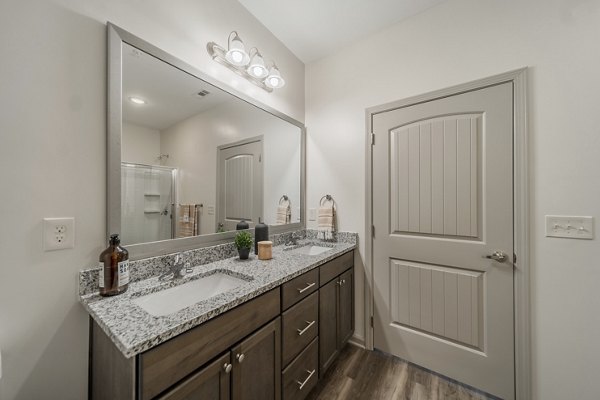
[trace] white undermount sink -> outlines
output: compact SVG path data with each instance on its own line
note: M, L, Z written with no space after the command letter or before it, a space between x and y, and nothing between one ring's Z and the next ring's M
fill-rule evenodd
M247 282L247 280L242 279L220 272L199 278L184 284L142 296L132 301L150 314L157 317L171 314L197 303L233 289Z
M330 247L326 247L315 245L308 245L292 250L295 253L307 255L318 255L325 252L332 250L332 248Z

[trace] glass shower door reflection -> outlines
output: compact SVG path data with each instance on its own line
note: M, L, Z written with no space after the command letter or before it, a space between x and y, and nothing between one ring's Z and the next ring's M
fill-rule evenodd
M121 223L121 236L123 244L131 244L158 241L173 238L173 225L172 206L175 202L175 192L177 172L176 168L129 163L121 163L121 180L122 184L121 199L121 208L122 212Z

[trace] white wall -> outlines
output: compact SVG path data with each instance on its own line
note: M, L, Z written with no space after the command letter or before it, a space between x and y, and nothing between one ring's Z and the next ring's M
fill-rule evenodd
M124 121L122 125L122 161L150 165L161 165L158 158L161 153L160 144L160 131L148 128L128 122ZM164 164L168 164L167 159Z
M205 206L200 219L201 234L215 233L216 214L208 215L209 206L217 207L217 147L252 137L263 136L263 189L264 221L269 224L275 223L276 208L281 195L285 193L292 199L292 204L300 205L300 128L239 100L232 100L189 118L161 132L161 152L169 154L168 165L178 167L179 204L194 204L201 203ZM293 210L292 220L299 216L297 210Z
M306 122L308 133L308 207L315 207L322 194L331 193L338 203L340 229L361 232L360 252L364 258L365 174L365 108L526 66L530 67L529 95L531 191L531 271L533 386L536 399L600 399L600 352L599 283L598 241L579 241L544 238L544 214L590 215L600 219L600 112L600 52L597 47L600 36L600 0L531 0L527 1L451 0L443 4L352 45L331 56L306 66ZM357 334L363 336L362 307L357 307ZM362 279L357 279L357 306L363 302Z
M105 0L3 0L0 4L0 75L2 79L0 95L0 181L3 187L2 216L3 227L0 231L0 342L3 363L0 393L1 400L59 399L64 400L87 398L87 315L77 301L77 274L80 269L95 264L99 253L105 246L105 121L106 117L105 22L109 20L173 54L220 80L299 120L304 120L304 65L234 0L172 1ZM228 33L236 28L248 43L260 47L264 54L276 60L289 85L269 95L212 61L205 50L206 42L214 40L225 44ZM42 217L74 216L76 220L75 249L46 253L42 251Z

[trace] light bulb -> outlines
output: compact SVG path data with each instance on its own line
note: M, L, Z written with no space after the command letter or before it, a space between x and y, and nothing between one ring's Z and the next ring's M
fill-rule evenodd
M285 85L285 81L282 77L278 68L274 65L270 68L270 69L267 77L264 82L266 86L273 89L282 87Z
M246 66L250 60L248 53L246 52L244 44L237 34L234 30L229 37L229 45L228 50L225 55L226 60L230 63L236 66Z
M240 63L243 59L243 55L242 53L238 51L235 51L231 53L232 60L233 59L236 63Z
M250 51L250 60L249 65L246 72L253 77L258 79L262 79L268 76L268 71L265 65L264 60L258 49L254 47Z

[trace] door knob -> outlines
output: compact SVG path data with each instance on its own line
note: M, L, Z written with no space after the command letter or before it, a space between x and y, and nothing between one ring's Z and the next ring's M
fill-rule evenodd
M232 365L229 363L225 363L227 364L224 364L223 368L226 374L230 373L232 369Z
M243 354L238 354L237 353L236 358L240 364L241 363L244 361L245 357L246 356L242 353Z
M486 255L485 258L494 260L495 261L502 263L506 261L508 258L508 256L504 252L497 250L490 255Z

